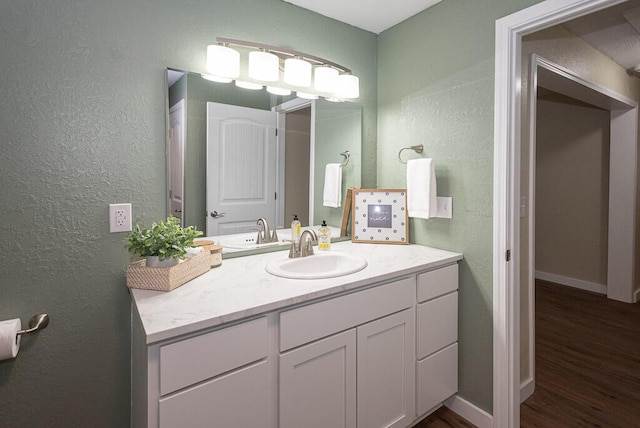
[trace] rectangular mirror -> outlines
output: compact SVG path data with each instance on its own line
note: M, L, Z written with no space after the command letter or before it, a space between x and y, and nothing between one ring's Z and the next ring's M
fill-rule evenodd
M342 162L342 204L348 187L361 187L361 106L355 103L336 103L322 99L312 100L271 94L264 90L249 90L237 87L232 83L219 83L206 80L198 74L180 70L167 69L167 140L168 214L181 218L183 225L194 225L218 242L226 240L234 251L255 248L259 217L266 219L271 229L285 229L279 233L279 239L290 239L289 229L293 214L297 214L303 227L318 226L325 220L338 231L331 235L338 237L344 207L335 208L322 205L326 164Z

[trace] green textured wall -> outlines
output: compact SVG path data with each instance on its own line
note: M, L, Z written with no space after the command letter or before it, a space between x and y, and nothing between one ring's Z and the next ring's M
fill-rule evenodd
M453 219L414 219L410 221L410 241L464 253L460 268L459 320L459 395L491 413L492 407L492 250L493 127L495 20L533 4L536 0L447 0L381 34L378 43L378 158L377 167L378 187L406 187L406 167L397 160L398 150L409 145L424 144L424 156L435 160L439 196L453 196ZM409 158L412 154L405 151L403 157Z
M0 188L0 319L21 317L24 323L34 312L49 312L52 324L36 337L25 338L18 359L0 362L0 427L124 427L129 425L130 379L130 305L123 271L129 260L122 243L123 234L108 234L108 203L132 202L135 221L150 222L166 214L165 139L165 66L195 71L204 70L205 46L221 36L285 46L327 58L350 67L360 78L363 108L363 164L371 166L364 174L364 183L375 185L376 135L376 35L342 24L277 0L193 0L182 2L70 0L46 1L2 1L0 17L0 58L2 80L0 84L0 170L3 178Z

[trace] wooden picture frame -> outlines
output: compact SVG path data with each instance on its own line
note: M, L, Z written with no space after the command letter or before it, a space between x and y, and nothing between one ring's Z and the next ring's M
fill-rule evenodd
M352 205L352 242L380 243L389 244L409 244L409 235L407 200L407 194L406 189L354 189Z

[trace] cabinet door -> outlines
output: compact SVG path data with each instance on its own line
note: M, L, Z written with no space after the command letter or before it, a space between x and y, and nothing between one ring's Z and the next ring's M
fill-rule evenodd
M280 428L356 428L356 330L352 329L288 352L280 356Z
M357 404L358 426L364 428L393 427L406 427L415 417L415 310L412 308L363 325L357 328L358 340L358 399Z

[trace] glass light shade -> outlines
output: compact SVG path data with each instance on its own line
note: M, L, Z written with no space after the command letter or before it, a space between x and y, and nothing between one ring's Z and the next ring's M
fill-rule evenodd
M239 87L244 89L255 90L259 90L263 88L263 85L258 84L256 83L238 80L235 80L235 85Z
M239 76L240 66L240 55L238 51L228 47L220 45L209 45L207 48L207 70L208 74L229 79L237 78Z
M232 82L232 79L225 78L207 74L201 74L201 77L207 80L222 83L228 83Z
M279 58L275 55L267 52L259 51L253 51L249 53L249 68L248 73L251 78L258 80L271 82L279 80Z
M337 77L337 88L336 96L339 98L348 99L359 98L359 79L357 76L349 74L344 74Z
M303 87L307 87L311 85L311 79L312 65L307 61L297 58L289 58L285 60L284 79L285 82L293 86Z
M267 86L266 88L267 92L268 92L275 95L286 96L290 95L292 91L288 89L286 89L275 87Z
M331 93L336 92L337 88L337 78L339 74L338 70L328 66L320 66L315 68L314 73L314 88L319 91L323 92L327 92Z
M319 98L318 95L308 93L300 92L296 92L297 97L305 99L314 100Z

